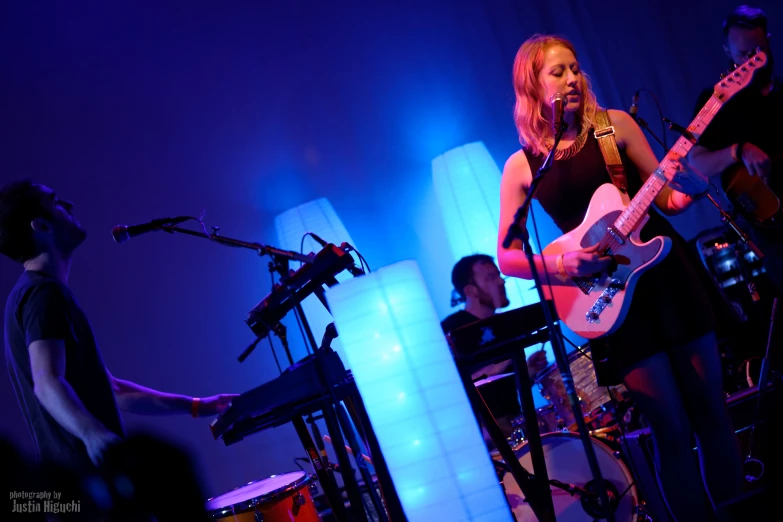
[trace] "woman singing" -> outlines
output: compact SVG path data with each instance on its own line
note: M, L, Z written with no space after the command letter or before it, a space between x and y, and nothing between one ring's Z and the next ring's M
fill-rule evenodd
M717 520L713 504L717 505L739 494L742 488L742 467L738 445L723 397L722 372L715 331L715 318L704 284L703 270L697 267L684 240L660 214L673 215L685 210L696 196L707 193L707 178L690 168L683 158L676 158L665 174L669 182L658 194L641 234L644 241L661 234L672 239L672 249L662 262L640 276L627 317L617 332L590 343L598 381L602 386L624 384L649 424L656 446L656 467L661 488L672 515L680 522ZM507 275L531 280L531 269L517 239L507 250L501 244L519 206L523 203L534 176L554 143L551 98L556 92L565 95L564 118L568 128L557 148L552 166L533 195L564 234L582 223L593 193L603 184L612 183L602 152L593 132L599 108L587 77L581 70L573 45L561 37L538 35L527 40L518 51L512 72L516 98L514 118L523 149L511 155L505 166L501 186L500 236L498 240L498 260L501 271ZM614 130L631 198L658 167L658 161L636 122L625 112L610 109L607 114ZM612 260L591 247L557 256L534 256L539 274L587 276L606 270ZM694 435L699 449L701 467L694 457Z

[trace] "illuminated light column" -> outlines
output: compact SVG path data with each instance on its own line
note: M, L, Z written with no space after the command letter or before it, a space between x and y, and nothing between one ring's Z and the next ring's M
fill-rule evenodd
M340 218L327 198L319 198L288 210L277 216L274 221L278 242L276 246L282 249L300 252L300 248L304 254L321 251L322 247L309 235L304 240L304 248L301 247L303 235L308 232L314 233L323 239L336 245L346 242L355 247L356 245L348 233ZM315 295L310 295L300 303L305 316L311 328L316 341L320 343L327 325L333 321L332 317ZM346 270L335 276L340 283L352 277ZM331 345L341 356L339 339L335 339ZM294 261L292 268L297 268Z
M510 511L492 464L433 305L417 264L413 261L403 261L333 287L326 294L342 344L345 364L351 369L407 517L411 522L454 521L512 521Z
M483 142L474 142L450 150L432 160L433 183L450 244L454 263L464 256L474 254L486 254L496 258L500 207L500 192L501 172ZM531 281L510 278L505 282L510 304L508 310L539 302L538 295Z

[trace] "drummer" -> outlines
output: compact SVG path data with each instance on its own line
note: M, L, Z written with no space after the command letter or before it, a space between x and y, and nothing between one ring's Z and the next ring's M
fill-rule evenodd
M475 254L461 258L454 266L452 272L452 284L454 288L453 306L465 302L464 308L446 317L441 323L444 333L447 334L455 329L494 315L498 309L506 308L510 303L506 293L505 281L491 256L480 254ZM509 360L479 368L471 375L474 381L478 379L484 380L485 384L478 383L480 393L505 436L509 437L513 434L512 420L520 416L521 412L513 371L513 362ZM527 359L528 372L532 382L537 374L547 366L547 359L544 350L538 350Z

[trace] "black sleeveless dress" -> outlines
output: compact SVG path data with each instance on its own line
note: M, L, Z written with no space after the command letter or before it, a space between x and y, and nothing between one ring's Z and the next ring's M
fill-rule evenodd
M641 239L646 241L659 234L672 239L672 248L661 263L647 271L638 281L627 317L620 328L613 334L590 342L598 382L601 386L618 385L632 365L662 351L668 351L675 345L690 341L716 329L716 321L708 290L709 278L696 253L653 205L649 212L650 218L641 231ZM570 159L554 161L552 168L541 181L534 196L564 234L576 228L583 220L593 194L600 185L611 182L600 148L591 128L586 142L582 149ZM620 151L628 182L629 194L633 197L642 185L638 170L623 150ZM532 173L536 172L543 162L544 156L534 156L525 149Z

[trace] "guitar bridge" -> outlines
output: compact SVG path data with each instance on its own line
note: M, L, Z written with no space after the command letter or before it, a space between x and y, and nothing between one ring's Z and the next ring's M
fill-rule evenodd
M612 302L613 298L624 286L622 282L618 279L612 279L606 289L601 294L598 299L586 314L586 319L588 323L594 323L598 321L603 310Z

